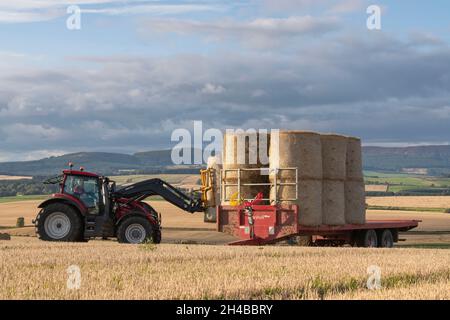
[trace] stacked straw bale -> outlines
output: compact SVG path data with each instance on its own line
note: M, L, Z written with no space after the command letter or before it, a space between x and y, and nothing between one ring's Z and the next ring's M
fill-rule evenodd
M346 209L345 216L346 223L351 224L363 224L366 222L365 215L366 215L365 208L365 190L362 166L362 161L361 140L354 137L349 137L347 145L346 170L345 193L345 205Z
M270 186L243 186L243 184L250 183L268 183L268 175L261 171L260 168L268 166L262 164L260 155L263 154L267 155L270 143L270 139L269 135L256 132L252 133L227 133L224 135L222 161L224 170L228 169L260 169L250 171L241 171L240 176L241 188L240 193L240 197L244 199L253 199L259 192L263 192L264 198L268 198ZM230 186L224 188L223 192L222 205L230 204L230 200L233 194L238 192L238 186ZM224 171L222 177L226 184L238 184L238 175L237 171ZM263 144L264 138L267 143Z
M322 151L323 174L322 189L322 223L326 225L343 225L346 223L345 218L345 182L347 173L346 169L347 149L347 138L341 135L329 134L321 135Z
M332 134L321 134L304 131L279 131L279 135L273 132L266 138L270 143L262 146L259 142L260 133L242 133L225 134L224 139L224 145L222 157L223 169L231 169L262 168L267 166L260 163L259 153L261 146L267 154L266 147L269 147L269 158L270 176L261 174L261 171L241 171L241 178L241 198L252 199L258 192L263 191L265 197L269 197L272 204L295 204L299 206L299 224L306 226L358 224L365 224L365 196L360 139ZM222 178L226 183L237 184L237 172L232 172L223 173ZM230 201L224 201L223 195L229 200L231 195L237 192L237 187L227 187L222 194L222 205L227 205ZM239 163L238 158L239 146L243 146L245 157L244 163ZM265 183L270 182L273 186L242 186L246 183ZM289 170L276 170L282 168L298 168L297 172ZM256 142L256 148L251 148L251 141ZM220 190L220 184L216 183L216 191ZM250 163L251 158L256 159L256 163ZM291 182L293 185L278 185ZM295 182L299 186L296 193ZM278 187L274 188L276 178ZM238 141L241 140L242 145Z
M289 204L297 204L299 207L299 223L308 226L319 226L322 222L322 153L320 135L316 133L303 131L280 131L278 140L273 133L271 137L270 154L270 167L271 169L270 180L273 185L276 177L278 183L293 183L297 182L296 171L288 170L275 171L275 169L282 168L298 168L298 193L296 196L296 190L295 185L280 185L275 191L275 186L272 186L270 195L271 203L279 202ZM294 199L298 200L287 201L283 199Z

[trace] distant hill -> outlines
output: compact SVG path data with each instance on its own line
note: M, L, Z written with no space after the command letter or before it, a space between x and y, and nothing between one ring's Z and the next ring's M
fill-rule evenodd
M73 162L76 168L83 166L86 170L106 175L126 173L164 173L168 172L179 173L189 173L199 166L174 167L171 158L171 150L159 150L155 151L143 152L131 155L116 153L92 152L82 152L56 156L34 161L10 162L0 163L0 174L9 175L21 175L42 176L60 173L62 169L67 168L69 162Z
M398 147L394 148L390 147L363 147L363 161L365 170L402 172L412 172L425 173L432 175L446 175L450 174L450 145L438 145L436 146L426 146Z
M174 166L171 159L171 150L157 150L155 151L141 152L131 155L115 153L91 152L82 152L69 154L32 161L14 162L8 162L0 163L0 175L50 175L59 173L63 168L67 168L68 162L73 162L76 167L83 166L87 170L106 175L126 173L187 173L198 172L198 166ZM388 147L363 147L363 165L365 170L393 172L403 172L436 175L450 175L450 145L426 146L392 148ZM190 154L193 156L193 149Z

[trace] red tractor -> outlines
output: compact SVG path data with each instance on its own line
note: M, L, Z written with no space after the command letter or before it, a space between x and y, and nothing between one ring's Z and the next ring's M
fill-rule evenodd
M74 171L71 164L70 170L64 170L62 175L53 178L46 181L47 184L60 184L60 191L39 205L40 211L34 221L37 235L41 240L52 241L82 242L97 237L117 237L119 242L138 244L149 240L156 244L161 242L161 219L157 212L147 203L142 200L152 196L160 196L167 201L184 210L191 213L204 211L201 200L187 195L168 183L160 179L152 179L136 183L117 190L115 182L106 177L82 170Z

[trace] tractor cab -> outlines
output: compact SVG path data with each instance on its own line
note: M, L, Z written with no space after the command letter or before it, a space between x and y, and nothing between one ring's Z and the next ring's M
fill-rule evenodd
M102 202L103 198L102 190L101 186L102 182L100 177L94 174L82 171L63 170L64 177L61 186L61 194L68 195L77 198L88 210L89 214L100 214L103 206Z

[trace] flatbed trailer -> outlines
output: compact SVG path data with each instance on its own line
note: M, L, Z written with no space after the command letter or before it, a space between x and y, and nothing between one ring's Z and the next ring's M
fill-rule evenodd
M363 224L348 224L336 226L327 225L313 226L303 226L298 223L298 205L292 205L280 204L278 205L241 205L237 206L223 205L217 207L217 230L239 238L240 240L230 243L230 245L258 245L271 244L301 236L309 238L310 245L317 246L341 246L347 244L359 247L392 247L394 243L400 241L398 232L404 232L417 227L421 220L386 220L368 221Z

